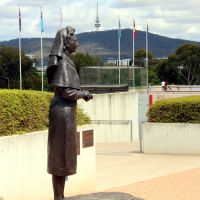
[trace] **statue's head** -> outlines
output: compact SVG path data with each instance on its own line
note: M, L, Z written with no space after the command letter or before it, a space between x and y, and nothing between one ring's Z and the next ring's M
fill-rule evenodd
M51 50L50 55L56 55L62 57L64 52L68 52L70 54L76 51L76 49L78 46L77 38L75 34L75 29L73 27L69 26L65 27L67 28L63 28L59 30L58 31L54 40L53 45Z
M63 39L64 43L64 48L63 46L64 51L67 50L70 54L76 51L77 48L79 44L78 43L77 38L75 34L75 29L73 27L69 26L68 25L64 31L64 36L63 34L64 38L63 37L64 41Z

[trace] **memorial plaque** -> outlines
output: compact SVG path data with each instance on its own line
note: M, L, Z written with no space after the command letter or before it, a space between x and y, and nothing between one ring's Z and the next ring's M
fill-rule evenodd
M94 143L93 130L87 130L82 132L83 140L83 148L90 147L94 145Z
M76 149L77 155L80 155L80 132L77 132L76 139Z

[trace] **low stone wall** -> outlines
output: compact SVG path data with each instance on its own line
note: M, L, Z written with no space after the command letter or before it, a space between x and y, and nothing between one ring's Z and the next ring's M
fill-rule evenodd
M53 199L53 192L51 180L51 175L47 173L47 131L41 131L27 134L19 136L20 135L12 136L0 137L0 200L51 200ZM65 195L69 196L77 194L92 192L95 190L96 172L96 164L95 160L96 155L95 146L96 145L85 148L83 148L83 136L86 130L90 130L93 128L90 126L80 126L77 131L80 132L80 155L78 155L78 159L77 174L72 176L68 177L68 181L66 181L66 186Z
M175 154L200 154L200 124L178 123L145 123L143 124L142 125L142 133L143 151L144 153Z
M129 91L127 92L111 93L99 94L95 94L92 101L86 102L83 100L78 101L79 106L83 108L84 112L86 112L91 119L95 121L99 121L99 123L94 124L96 137L96 143L115 142L129 142L132 140L138 141L139 137L139 123L147 120L146 113L149 107L148 102L148 95L145 93L133 91ZM132 125L125 123L123 123L127 121L131 121ZM103 123L102 121L111 121L107 123ZM121 121L121 123L116 123L116 121Z

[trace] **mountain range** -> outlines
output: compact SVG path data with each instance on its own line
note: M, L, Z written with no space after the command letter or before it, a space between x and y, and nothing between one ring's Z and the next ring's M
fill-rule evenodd
M79 52L87 52L92 55L96 55L102 57L103 59L110 58L118 58L118 30L106 30L108 31L90 32L86 32L77 34L78 42L79 42L79 46L77 50ZM168 37L157 35L159 34L148 33L148 44L149 50L153 53L154 57L162 58L163 57L167 57L171 54L175 52L175 51L181 44L186 43L196 43L200 44L200 43L193 41L178 39L168 38ZM132 37L133 33L131 29L121 29L121 58L132 58ZM40 58L40 38L22 38L21 41L22 46L22 50L27 54L32 54L36 56L36 58ZM136 34L135 47L136 52L140 47L145 49L146 43L146 32L137 30ZM54 38L43 38L43 45L44 63L48 62L47 61L49 52L51 48ZM18 39L12 39L12 40L0 42L0 46L7 46L18 47Z

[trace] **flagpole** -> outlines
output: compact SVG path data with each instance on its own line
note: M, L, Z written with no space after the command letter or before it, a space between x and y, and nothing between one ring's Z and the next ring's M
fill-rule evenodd
M20 90L22 90L22 73L21 60L21 35L19 31L19 58L20 72Z
M118 40L118 44L119 48L118 46L119 50L119 86L120 84L120 75L121 77L120 72L121 61L120 54L120 37Z
M120 17L119 19L119 24L118 37L118 53L119 67L119 86L120 84L120 75L121 77L120 72L121 60L120 55L121 51L120 53L120 44L121 34L121 30Z
M20 74L20 90L22 90L22 74L21 59L21 15L20 8L18 5L19 9L19 60Z
M148 81L149 83L148 76L148 21L147 23L146 36L146 74L147 88L147 93L149 92L148 88L149 90L148 83L149 85Z
M62 28L62 9L60 7L60 28Z
M41 87L42 91L44 90L43 81L44 77L43 79L44 76L44 72L43 61L43 34L42 36L43 30L43 21L42 8L40 8L41 12L41 62L42 76L42 89Z
M41 34L41 61L42 75L42 92L43 90L43 75L44 73L43 70L44 72L43 67L43 42L42 38L43 40L42 35L42 31Z
M136 65L135 64L134 56L135 48L135 23L133 18L133 61L132 66Z

